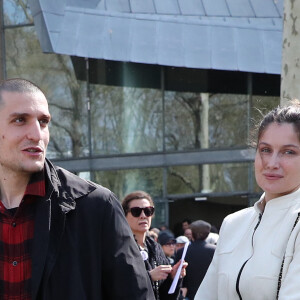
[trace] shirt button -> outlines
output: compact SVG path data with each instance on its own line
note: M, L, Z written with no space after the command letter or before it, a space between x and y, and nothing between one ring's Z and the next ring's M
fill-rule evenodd
M14 221L12 224L13 227L16 227L16 223Z
M12 265L15 266L17 266L18 262L17 261L13 261Z

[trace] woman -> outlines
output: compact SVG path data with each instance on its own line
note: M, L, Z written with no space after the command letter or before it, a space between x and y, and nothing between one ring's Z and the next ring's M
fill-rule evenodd
M265 116L259 125L255 161L255 174L257 183L264 192L260 199L253 207L242 210L226 217L222 225L215 255L206 275L195 296L195 300L272 300L276 299L283 300L300 299L300 236L298 237L300 226L299 218L300 208L300 102L293 102L290 106L274 109Z
M151 226L151 223L154 212L154 204L150 195L143 191L136 191L129 194L123 199L122 204L127 220L131 228L136 240L152 283L153 288L156 299L164 300L165 299L178 299L180 285L178 284L174 294L168 294L169 289L173 279L179 266L180 262L171 267L160 245L151 238L147 233ZM183 267L181 272L181 276L185 276L185 268L188 264L184 262Z

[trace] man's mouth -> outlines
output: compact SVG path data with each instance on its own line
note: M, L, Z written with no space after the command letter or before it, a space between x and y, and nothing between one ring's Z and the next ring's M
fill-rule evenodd
M25 151L32 152L42 152L40 150L34 149L28 149Z
M32 147L24 148L23 151L29 153L34 153L32 154L36 153L36 154L44 152L42 151L44 150L40 147L38 146L36 147Z

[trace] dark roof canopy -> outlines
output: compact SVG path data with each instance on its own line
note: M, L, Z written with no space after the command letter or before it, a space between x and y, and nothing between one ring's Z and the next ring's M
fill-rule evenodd
M150 0L29 0L40 42L43 51L82 57L108 60L190 68L224 70L276 74L281 74L282 30L283 0Z

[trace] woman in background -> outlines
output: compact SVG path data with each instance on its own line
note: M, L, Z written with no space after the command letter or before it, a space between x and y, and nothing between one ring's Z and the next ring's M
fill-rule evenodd
M255 174L257 183L264 192L259 201L252 207L233 213L225 218L222 225L216 251L212 262L195 296L195 300L272 300L276 299L283 300L300 299L300 224L299 220L300 212L300 103L296 101L289 106L277 108L269 112L260 123L258 129L255 162Z
M179 266L180 262L172 267L165 255L160 245L151 238L147 233L151 226L151 223L155 208L154 207L154 203L150 195L143 191L136 191L126 195L122 202L122 206L129 224L136 240L152 283L153 289L156 299L162 300L169 299L175 299L179 298L180 282L177 286L174 294L168 294L168 292L173 279ZM184 263L181 273L181 277L185 276L185 269L188 263Z

